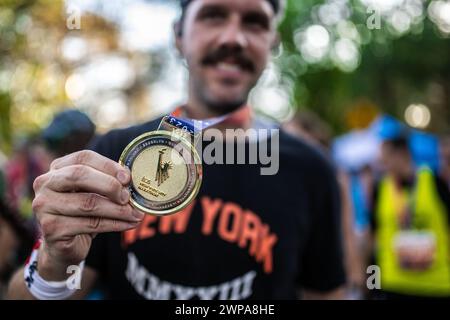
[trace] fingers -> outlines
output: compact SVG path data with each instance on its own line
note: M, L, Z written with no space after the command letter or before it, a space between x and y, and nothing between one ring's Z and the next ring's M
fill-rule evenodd
M56 160L52 163L50 171L36 179L33 186L36 194L33 204L33 212L35 212L45 239L51 241L58 241L85 234L93 236L99 233L110 232L122 232L136 227L143 218L144 214L134 209L128 204L130 195L126 185L130 183L131 177L129 170L115 162L92 151L81 151Z
M82 191L92 193L96 193L105 197L119 204L124 204L128 203L130 195L128 190L115 178L110 175L106 174L91 167L83 165L73 165L67 166L54 170L44 175L44 178L37 178L46 181L38 183L55 192L66 193L72 191Z
M94 235L101 233L116 232L121 232L136 228L139 224L139 222L129 222L99 217L73 217L65 216L47 215L40 220L42 234L48 243L74 237L76 236L85 234Z
M126 222L138 222L142 220L145 214L128 205L130 204L120 205L115 203L106 198L94 193L65 193L61 194L55 193L51 194L49 190L47 195L39 195L35 201L44 203L48 203L48 207L46 211L52 214L65 216L78 217L97 217L123 221ZM52 200L52 201L41 199L45 197Z
M71 227L66 229L67 236L74 236L79 234L83 234L117 232L121 232L135 228L139 225L139 222L127 222L111 219L96 217L92 217L78 218L68 217L65 223L69 223Z
M50 170L60 169L64 167L77 165L88 166L92 168L102 172L115 178L123 185L129 184L131 177L130 173L128 169L123 167L119 164L95 152L86 150L74 153L55 160L51 165Z

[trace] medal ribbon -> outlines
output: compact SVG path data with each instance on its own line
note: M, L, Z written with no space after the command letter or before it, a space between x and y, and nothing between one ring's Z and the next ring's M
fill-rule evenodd
M218 124L224 121L227 117L227 115L212 118L204 120L183 119L179 118L169 115L164 118L163 121L172 126L187 132L194 136L202 131L207 128Z
M182 107L179 107L173 111L170 115L166 116L162 119L161 126L171 129L178 129L183 133L187 133L195 140L200 134L203 130L216 125L223 122L237 123L241 123L250 118L251 117L250 110L249 106L244 106L231 113L216 117L200 120L185 118L181 118L182 112Z

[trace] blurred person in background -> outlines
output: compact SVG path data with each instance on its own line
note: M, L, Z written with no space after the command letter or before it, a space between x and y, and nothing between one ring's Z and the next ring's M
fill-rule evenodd
M34 242L34 238L24 224L22 219L20 219L19 215L6 206L3 198L0 198L0 301L6 292L6 286L10 278L13 273L29 254Z
M385 173L375 187L372 206L372 230L375 243L374 252L375 263L380 267L381 279L381 290L372 290L375 299L441 298L450 299L450 269L449 228L450 196L447 186L432 170L425 166L415 167L413 162L409 145L408 132L403 131L387 139L381 145L381 161Z
M341 169L338 173L338 179L340 186L342 209L342 229L344 249L345 264L347 277L347 290L346 297L349 299L362 299L364 294L364 288L365 283L363 265L362 250L360 251L356 240L354 216L354 208L351 200L349 176ZM304 140L316 148L328 158L330 159L329 153L332 135L332 131L328 124L324 122L321 118L311 111L302 110L296 113L292 119L283 124L283 128L288 132Z
M61 112L56 115L52 121L42 132L39 136L25 139L21 143L5 166L5 178L6 198L7 203L27 221L27 225L31 232L37 234L37 228L32 211L32 200L34 196L33 183L36 178L49 170L51 162L55 159L64 155L84 149L93 138L95 134L95 126L87 115L77 110L70 109Z
M450 190L450 132L449 134L443 135L440 140L440 165L441 163L440 173L443 180L444 180Z
M279 139L279 170L274 175L261 175L259 165L204 164L202 185L196 199L186 208L174 215L165 217L146 215L130 206L128 186L131 181L131 173L117 163L124 148L139 135L158 129L161 118L133 127L111 131L97 140L92 151L73 153L54 161L50 172L35 180L36 197L33 204L43 231L42 243L35 253L33 262L17 272L9 287L9 298L48 298L49 281L65 282L67 266L85 263L80 291L68 292L63 284L54 299L83 298L97 279L106 285L109 299L294 299L299 297L313 299L342 299L345 280L340 233L340 203L338 185L334 170L320 154L308 145L281 130L264 139ZM249 94L269 62L271 50L277 46L277 22L285 6L278 0L182 0L182 15L175 27L176 46L189 68L189 94L186 104L174 111L181 118L204 119L226 115L230 117L215 127L222 130L255 128L255 120L247 104ZM40 276L40 288L34 286L31 275L24 280L24 272L31 269Z
M0 199L5 199L6 195L6 185L5 178L3 170L3 166L0 166Z
M350 194L354 215L354 227L356 244L359 255L361 266L366 268L367 261L369 261L372 255L371 240L370 218L373 190L375 182L375 171L371 164L366 163L361 167L351 171L348 173L349 181ZM364 287L364 295L367 296L367 291Z
M317 147L318 150L327 154L330 147L330 142L332 138L332 134L331 129L321 118L314 113L306 110L302 110L297 112L291 120L283 124L283 128L288 132L296 136L300 137L309 143Z
M90 118L84 113L75 109L67 109L55 115L54 119L52 121L42 132L41 136L50 155L51 161L55 159L77 151L84 150L95 137L96 127Z
M31 203L34 196L34 192L32 187L34 179L48 170L50 160L47 152L44 146L37 137L30 137L20 140L17 144L15 150L5 166L5 198L8 204L25 219L32 219L32 214Z

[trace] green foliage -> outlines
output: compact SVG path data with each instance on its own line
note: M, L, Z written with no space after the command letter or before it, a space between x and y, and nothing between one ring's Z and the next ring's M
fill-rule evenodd
M5 93L1 94L0 95L0 150L10 151L11 142L12 136L12 131L9 119L10 119L10 113L11 101L9 95Z
M411 103L422 103L431 108L432 120L430 127L431 131L441 131L447 129L449 122L450 110L450 41L439 30L436 24L426 17L428 4L424 5L422 16L412 23L406 32L401 33L392 26L386 16L382 14L380 29L369 30L366 23L372 13L358 1L352 1L350 14L336 25L325 25L317 16L319 6L330 2L312 0L304 1L291 0L289 4L286 18L280 27L284 52L278 62L282 74L293 82L294 99L297 107L311 109L331 124L337 133L350 129L346 119L346 114L355 108L359 101L369 101L377 106L379 110L403 118L404 109ZM312 25L324 25L330 36L330 53L336 41L343 38L338 26L345 27L346 23L357 30L357 37L352 40L358 49L359 61L357 68L353 70L344 70L332 57L332 53L327 54L319 62L308 62L296 44L294 35Z

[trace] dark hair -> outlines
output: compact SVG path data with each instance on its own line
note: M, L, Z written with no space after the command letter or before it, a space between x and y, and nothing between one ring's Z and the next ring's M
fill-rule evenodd
M278 13L280 9L280 0L265 0L267 1L271 4L273 8L275 13ZM182 9L183 12L185 12L185 11L188 6L193 0L180 0L180 5Z
M195 1L193 0L179 0L181 9L181 15L180 19L178 23L177 29L176 31L178 36L182 36L182 24L184 20L187 8L192 1ZM265 0L270 3L273 8L276 15L282 10L283 3L281 2L284 0Z
M403 132L393 137L389 138L384 141L384 144L388 145L393 149L397 151L405 151L410 152L409 143L409 136L407 132Z
M47 147L58 157L81 150L86 148L90 140L94 137L96 128L95 125L85 113L75 109L68 109L57 114L48 127L44 129L41 136Z

